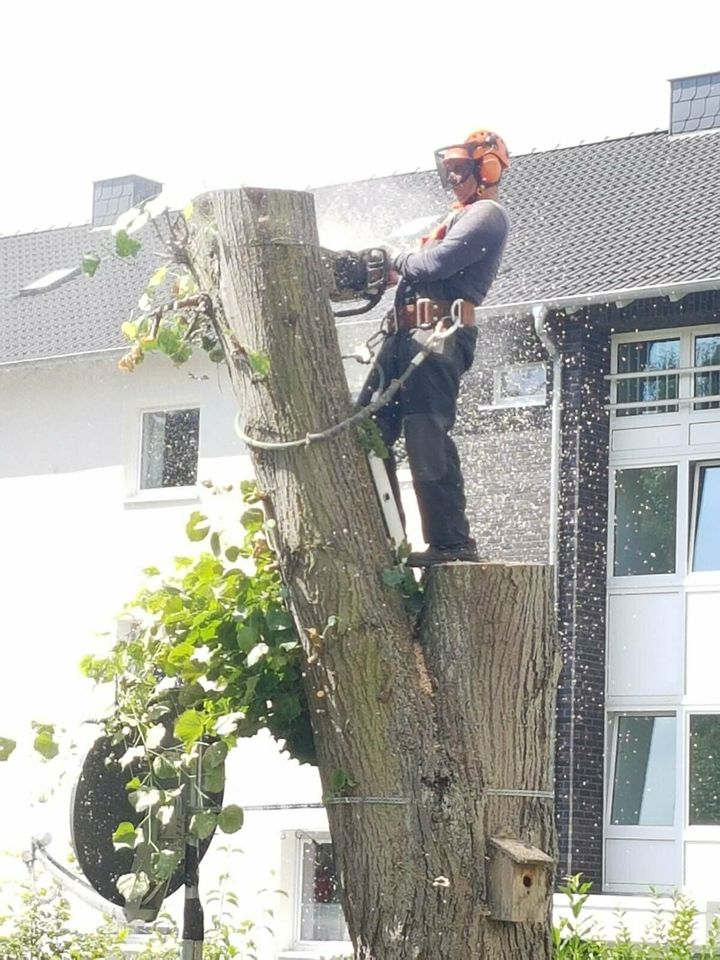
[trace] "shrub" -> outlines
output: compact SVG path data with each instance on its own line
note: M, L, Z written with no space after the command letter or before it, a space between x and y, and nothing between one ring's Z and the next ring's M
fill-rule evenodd
M714 918L704 945L698 949L693 942L693 929L699 911L690 897L677 893L672 895L670 908L655 893L653 916L647 927L641 943L635 943L620 912L615 938L612 942L601 941L595 921L586 915L586 905L592 886L579 875L567 877L561 892L567 896L571 916L562 918L554 930L555 960L709 960L720 957L720 916Z

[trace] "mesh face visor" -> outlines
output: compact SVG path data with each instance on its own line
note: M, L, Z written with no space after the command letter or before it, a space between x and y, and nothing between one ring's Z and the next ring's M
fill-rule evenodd
M436 166L443 187L448 188L462 184L475 172L475 161L470 154L478 148L476 143L458 144L441 148L435 151Z

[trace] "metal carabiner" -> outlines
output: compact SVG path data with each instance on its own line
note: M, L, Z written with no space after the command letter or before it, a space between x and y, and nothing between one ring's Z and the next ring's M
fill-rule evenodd
M451 306L451 325L445 329L443 326L444 318L440 319L435 326L434 335L440 340L444 340L454 332L462 325L462 315L463 299L456 299Z

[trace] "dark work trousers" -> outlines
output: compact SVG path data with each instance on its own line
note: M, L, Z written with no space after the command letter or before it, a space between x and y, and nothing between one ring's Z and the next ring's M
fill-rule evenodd
M391 455L386 462L390 481L402 515L393 446L403 432L425 540L430 546L452 546L466 542L471 534L465 513L466 501L458 452L449 432L454 424L461 376L472 364L478 331L471 327L462 327L443 341L443 353L430 353L411 375L390 403L373 415ZM431 330L418 329L388 335L378 355L376 366L369 376L359 396L359 405L367 406L378 388L384 389L404 372L412 359L431 335Z

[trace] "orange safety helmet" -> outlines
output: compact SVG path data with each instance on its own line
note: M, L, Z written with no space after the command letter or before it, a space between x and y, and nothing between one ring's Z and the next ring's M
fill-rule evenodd
M443 187L449 186L450 165L461 176L461 183L474 173L480 188L498 185L504 171L511 166L509 154L504 140L496 133L485 130L477 130L470 133L463 143L448 146L435 151L436 163ZM467 166L463 167L458 161L467 161ZM456 161L451 165L446 161Z

